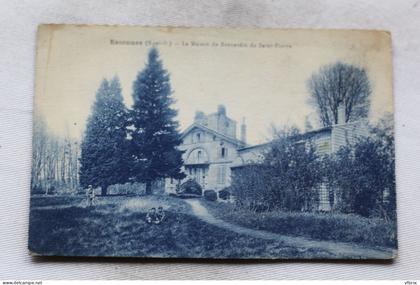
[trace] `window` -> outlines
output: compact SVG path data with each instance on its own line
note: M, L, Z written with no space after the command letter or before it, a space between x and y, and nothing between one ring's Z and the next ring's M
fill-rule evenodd
M226 178L226 167L225 165L221 165L220 167L219 165L218 172L218 177L217 175L218 180L218 184L225 184Z
M200 150L198 151L197 152L197 162L200 162L202 157L202 151Z
M200 142L201 138L201 134L199 133L197 133L196 137L197 135L197 142Z
M223 147L221 149L220 156L223 158L227 157L228 153L227 155L227 148Z

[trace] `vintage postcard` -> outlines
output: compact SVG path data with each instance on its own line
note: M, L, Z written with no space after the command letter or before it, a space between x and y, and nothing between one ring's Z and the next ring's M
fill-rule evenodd
M397 252L396 199L394 143L391 34L383 31L184 28L119 26L41 25L38 29L34 110L29 247L31 254L46 256L98 256L160 258L270 259L393 259Z

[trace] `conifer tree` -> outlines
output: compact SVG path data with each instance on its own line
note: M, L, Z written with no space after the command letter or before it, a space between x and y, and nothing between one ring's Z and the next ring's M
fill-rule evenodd
M110 83L104 78L96 94L96 99L93 105L81 146L80 171L80 183L82 187L88 187L89 184L95 187L101 187L101 194L106 196L108 186L119 183L123 183L127 181L129 176L129 172L127 150L127 121L128 117L127 110L123 102L120 83L118 78L114 77Z
M176 120L177 111L171 107L175 100L171 96L172 92L170 82L170 77L168 73L164 68L157 49L153 48L149 51L148 60L144 69L138 73L137 77L133 85L133 97L134 103L131 118L133 127L131 132L132 142L131 152L132 160L132 175L135 181L146 183L146 193L151 195L152 191L151 186L154 181L164 178L170 178L181 179L186 176L181 172L181 167L183 163L182 156L182 152L176 148L182 143L180 134L178 130L179 124Z

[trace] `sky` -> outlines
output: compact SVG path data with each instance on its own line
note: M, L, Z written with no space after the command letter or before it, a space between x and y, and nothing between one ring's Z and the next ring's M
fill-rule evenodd
M132 85L137 75L145 66L148 52L152 45L157 47L165 68L169 71L181 129L185 129L192 123L197 110L209 113L215 112L219 104L225 105L228 116L240 123L244 117L247 125L247 141L251 144L263 143L270 138L270 126L295 125L303 129L306 116L317 127L317 115L308 102L309 94L306 84L308 78L322 66L339 61L365 68L372 85L370 120L375 121L385 113L393 111L391 51L390 35L384 32L367 31L309 30L170 28L152 28L113 26L86 26L47 25L39 27L38 36L35 106L35 112L44 118L50 130L57 135L69 135L78 139L82 136L97 90L103 78L110 79L117 75L121 81L124 100L129 108L132 104Z

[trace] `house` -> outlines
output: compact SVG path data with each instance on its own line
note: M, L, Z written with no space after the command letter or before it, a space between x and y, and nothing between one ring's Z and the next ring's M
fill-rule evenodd
M201 185L203 189L207 189L220 190L230 185L231 166L233 162L238 156L238 150L246 146L246 127L243 122L241 126L241 139L237 139L237 122L227 116L225 106L219 105L217 112L207 115L202 112L197 111L194 119L194 123L187 128L182 134L183 143L178 147L184 151L183 157L184 163L183 170L187 177L186 179L193 179ZM173 193L179 182L172 179L167 179L166 184L166 192Z
M261 162L264 158L264 154L270 149L271 142L257 145L246 145L246 127L244 119L240 126L239 139L237 135L237 122L227 116L226 109L223 105L219 105L217 112L207 115L197 110L193 123L182 134L183 143L178 147L185 151L183 155L184 163L183 169L188 179L192 179L199 183L204 190L210 189L218 191L230 186L232 171L244 166ZM339 108L338 124L309 131L302 134L299 138L298 143L311 141L315 146L318 154L325 155L334 153L342 146L354 143L358 137L368 135L367 123L363 121L345 123L345 115L344 108ZM319 210L329 211L332 206L328 187L324 184L319 189ZM165 192L174 193L177 186L181 181L176 181L167 178L165 185Z

